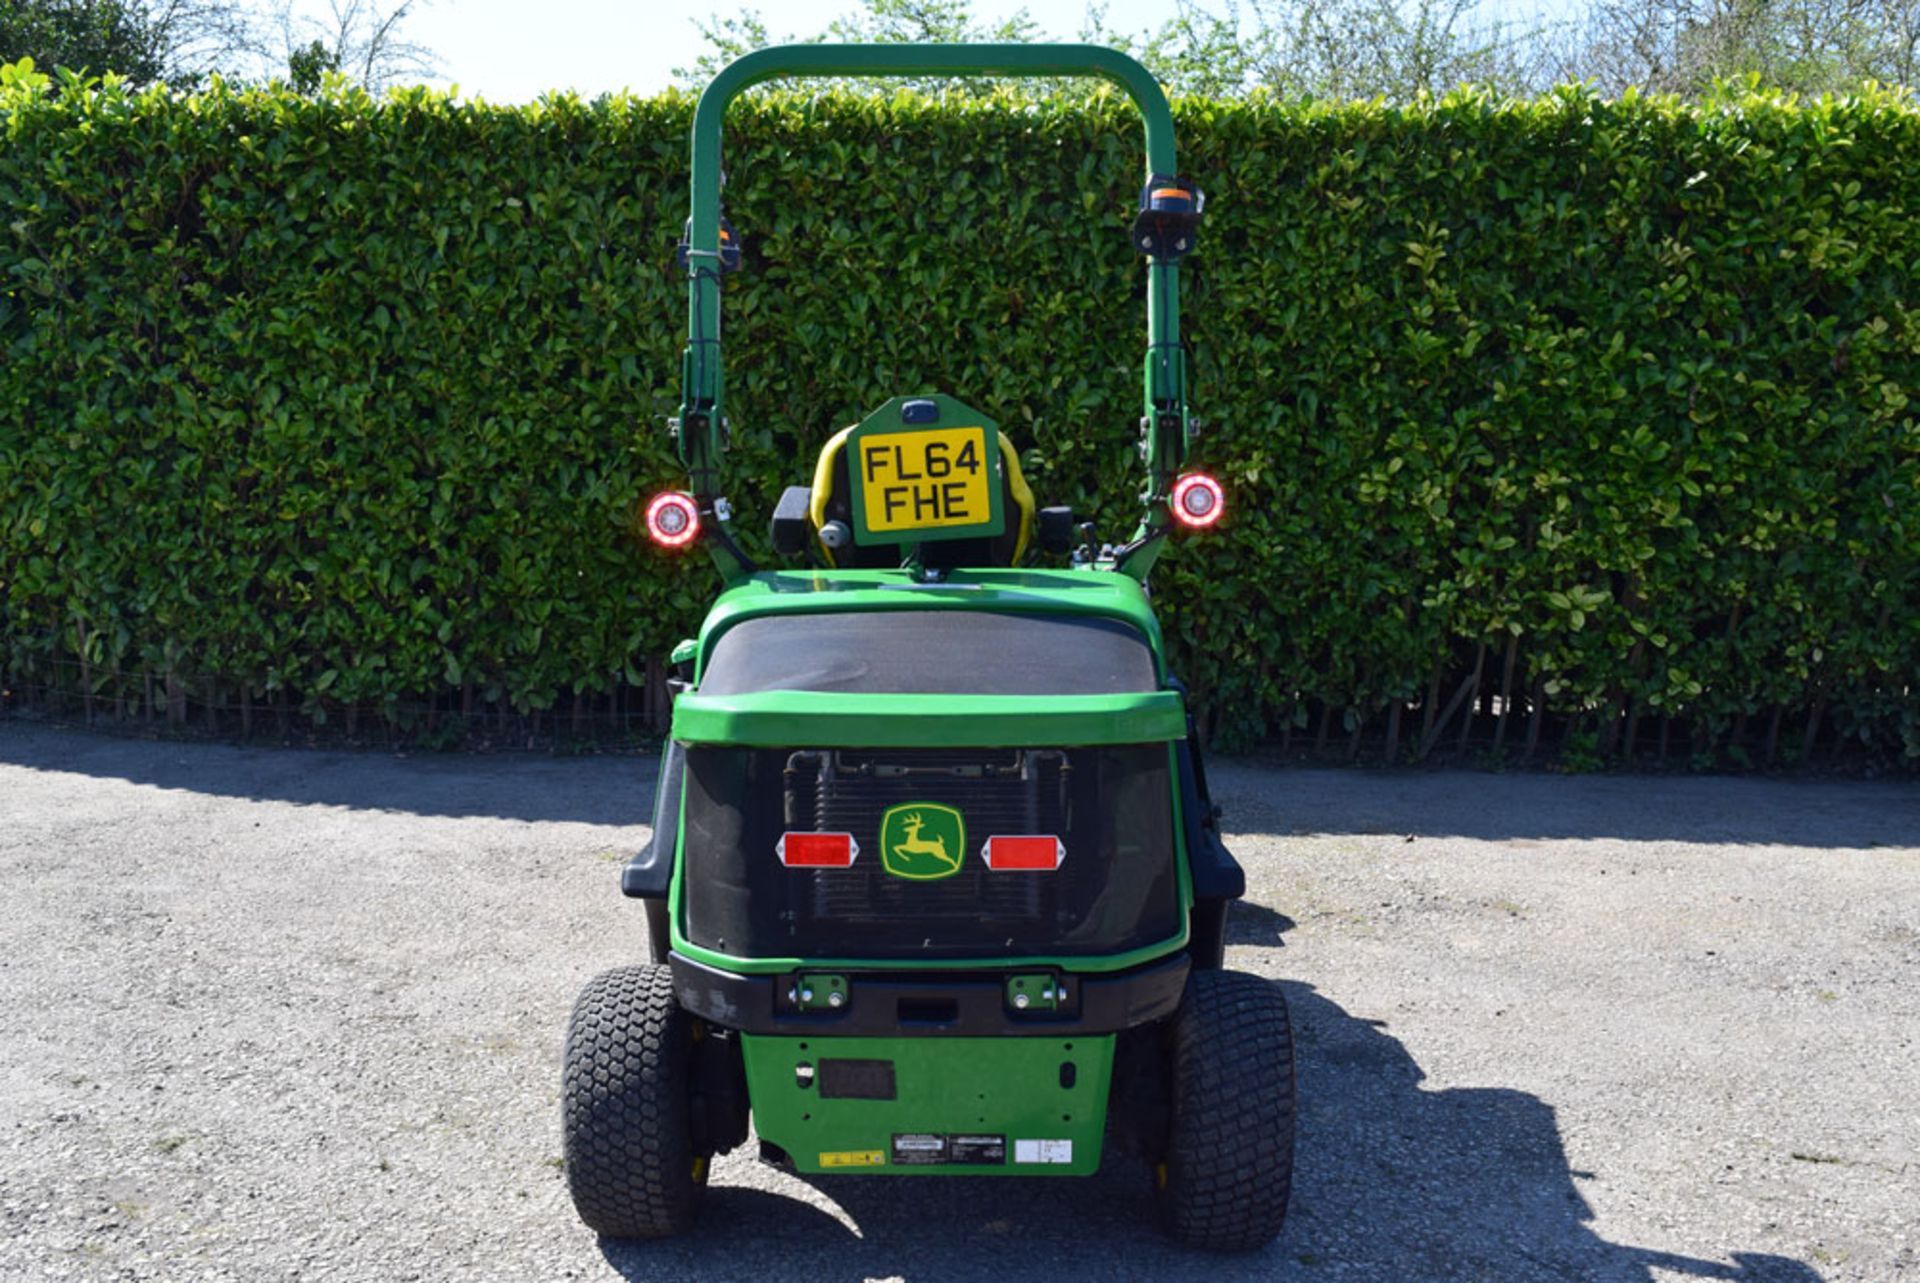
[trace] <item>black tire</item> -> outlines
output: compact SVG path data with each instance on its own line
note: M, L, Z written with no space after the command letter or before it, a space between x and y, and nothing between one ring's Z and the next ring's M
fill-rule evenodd
M1182 1245L1212 1250L1241 1251L1262 1247L1280 1233L1285 1218L1293 1169L1295 1086L1290 1025L1284 997L1275 983L1242 972L1194 970L1172 1025L1170 1055L1171 1101L1165 1155L1153 1170L1165 1228Z
M565 1050L563 1096L563 1149L569 1190L580 1219L599 1234L611 1238L662 1238L687 1230L695 1219L706 1182L710 1156L699 1153L694 1142L692 1080L695 1041L704 1030L675 1002L668 966L651 965L620 968L597 975L583 990L573 1009Z

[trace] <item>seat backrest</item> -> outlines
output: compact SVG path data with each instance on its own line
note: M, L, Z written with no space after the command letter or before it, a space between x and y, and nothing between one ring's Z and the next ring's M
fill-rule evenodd
M1009 517L1001 536L928 541L921 544L921 563L931 566L1014 566L1021 560L1029 543L1036 505L1021 470L1018 457L1006 436L995 431L1001 455L1002 509ZM816 465L810 502L810 521L816 536L828 522L839 521L852 530L851 485L846 440L854 428L850 426L837 432L822 448ZM836 550L819 545L828 563L840 568L892 568L901 564L906 545L900 543L848 545Z

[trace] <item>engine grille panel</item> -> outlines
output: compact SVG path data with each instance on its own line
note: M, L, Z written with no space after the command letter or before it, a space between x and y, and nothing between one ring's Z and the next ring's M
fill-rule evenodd
M929 922L982 919L1031 921L1052 920L1063 897L1073 899L1069 882L1081 873L1081 862L1070 860L1056 873L1036 876L992 872L980 857L979 847L990 834L1068 834L1071 826L1069 787L1072 772L1064 753L1056 750L1007 750L997 754L803 751L792 755L787 765L784 807L787 828L852 833L865 853L852 869L814 872L808 906L813 916L856 926L911 915ZM934 882L911 882L886 873L881 856L880 821L890 807L931 802L954 807L965 817L967 839L960 873Z
M1075 749L923 750L764 750L696 748L689 750L686 804L687 930L696 943L744 956L984 956L1041 951L1066 954L1116 951L1168 938L1178 929L1167 746L1153 744ZM966 826L960 869L949 876L919 881L888 872L880 848L881 821L890 807L933 803L958 810ZM1046 834L1060 837L1067 855L1056 871L990 871L981 854L982 843L995 834ZM785 832L850 832L861 852L848 869L785 868L775 855L775 844Z

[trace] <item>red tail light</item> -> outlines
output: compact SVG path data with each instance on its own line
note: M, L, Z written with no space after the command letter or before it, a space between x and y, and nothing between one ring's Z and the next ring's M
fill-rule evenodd
M685 546L697 538L700 532L700 518L697 505L691 496L680 492L665 492L655 497L649 504L645 513L645 522L648 535L658 545L671 549Z
M1190 473L1179 478L1173 487L1170 506L1175 520L1188 528L1199 529L1210 527L1219 521L1224 511L1224 495L1222 487L1215 479L1205 473Z
M810 833L788 832L776 843L776 853L784 866L791 868L849 868L858 854L858 844L849 833Z
M1064 844L1054 835L999 835L988 838L981 851L989 868L996 871L1054 871L1064 860Z

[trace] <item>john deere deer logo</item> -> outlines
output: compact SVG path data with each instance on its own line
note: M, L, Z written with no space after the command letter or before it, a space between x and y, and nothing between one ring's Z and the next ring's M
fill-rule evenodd
M966 850L964 821L959 810L940 804L920 803L892 807L881 817L880 840L883 866L892 875L913 880L934 880L948 877L960 872Z

